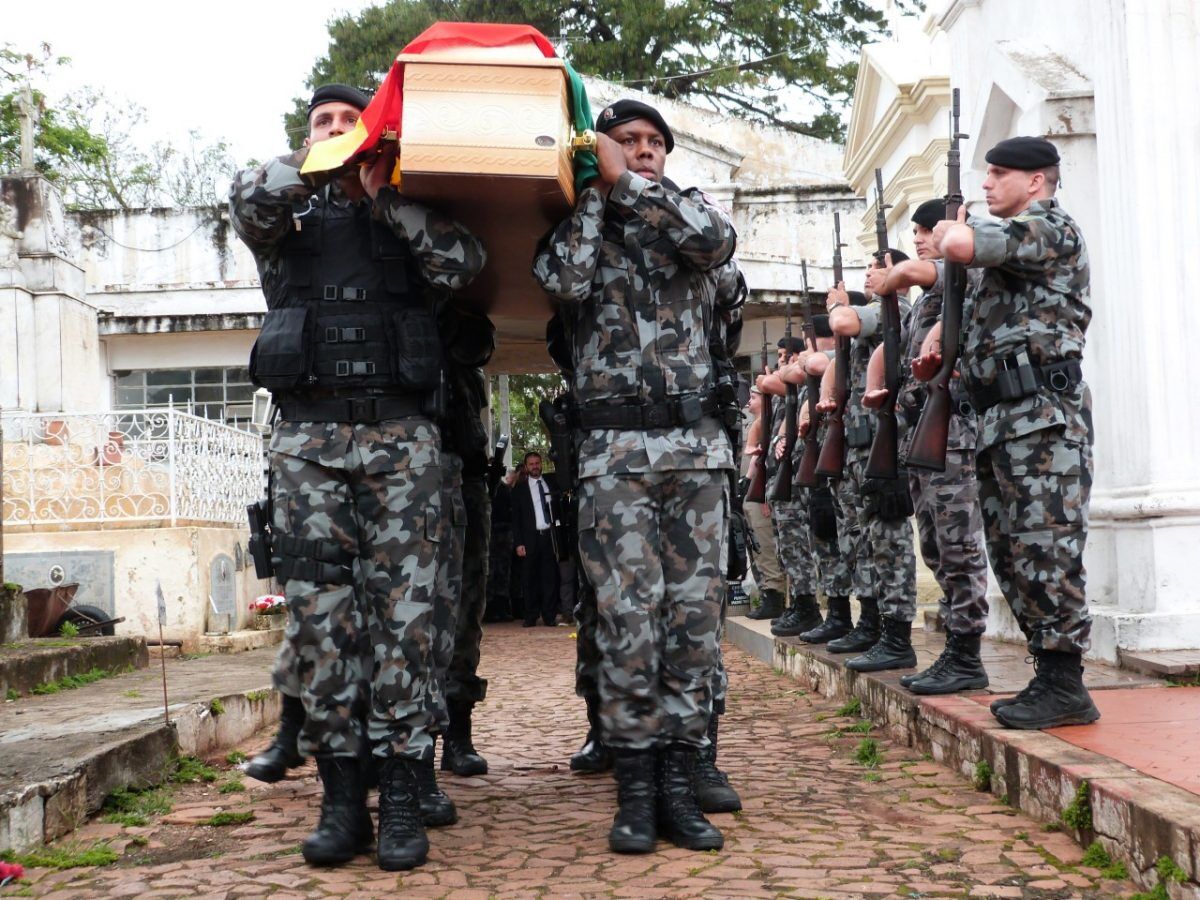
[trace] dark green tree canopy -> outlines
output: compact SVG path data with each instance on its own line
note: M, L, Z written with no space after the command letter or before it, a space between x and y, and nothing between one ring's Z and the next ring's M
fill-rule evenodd
M841 111L852 91L857 72L858 47L881 36L884 17L866 0L586 0L564 3L559 0L394 0L330 22L330 51L314 65L308 87L339 81L375 90L398 51L423 30L438 20L530 24L549 36L577 70L672 98L684 97L720 110L822 138L837 139L842 133ZM305 99L284 117L292 145L297 147L306 133Z

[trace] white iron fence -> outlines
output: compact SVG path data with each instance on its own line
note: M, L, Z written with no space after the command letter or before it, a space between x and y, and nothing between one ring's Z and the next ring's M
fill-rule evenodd
M165 524L244 524L246 506L261 494L264 453L261 436L170 408L83 414L51 413L47 414L9 413L3 414L3 522L5 526L69 526L146 522Z

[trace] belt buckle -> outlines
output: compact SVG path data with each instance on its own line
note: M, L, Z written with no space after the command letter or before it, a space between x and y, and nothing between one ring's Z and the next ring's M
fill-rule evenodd
M1055 368L1047 374L1047 386L1053 391L1057 393L1062 393L1068 390L1070 386L1070 379L1065 368Z
M646 426L650 428L666 428L670 426L671 412L671 403L666 404L652 405L643 408L643 420Z
M348 401L352 422L374 423L379 421L377 399L373 397L353 398Z

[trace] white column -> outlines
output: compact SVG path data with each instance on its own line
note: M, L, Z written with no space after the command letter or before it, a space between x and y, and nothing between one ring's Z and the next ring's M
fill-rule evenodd
M1089 597L1097 617L1094 653L1111 659L1117 650L1200 648L1200 588L1194 572L1200 542L1200 360L1200 315L1193 278L1200 235L1194 167L1200 156L1200 117L1187 95L1200 80L1200 9L1193 0L1105 0L1095 5L1096 46L1095 98L1101 229L1089 237L1092 256L1102 256L1101 280L1093 280L1094 317L1086 354L1095 400L1097 470L1088 553Z

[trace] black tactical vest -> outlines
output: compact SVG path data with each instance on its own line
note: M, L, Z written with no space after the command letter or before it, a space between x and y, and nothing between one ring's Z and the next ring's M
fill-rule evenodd
M253 382L280 394L364 388L403 392L429 391L438 387L443 363L433 309L436 293L422 278L409 248L387 225L372 220L370 202L329 201L320 193L293 206L294 227L280 244L279 266L263 284L269 310L251 355L250 371Z

